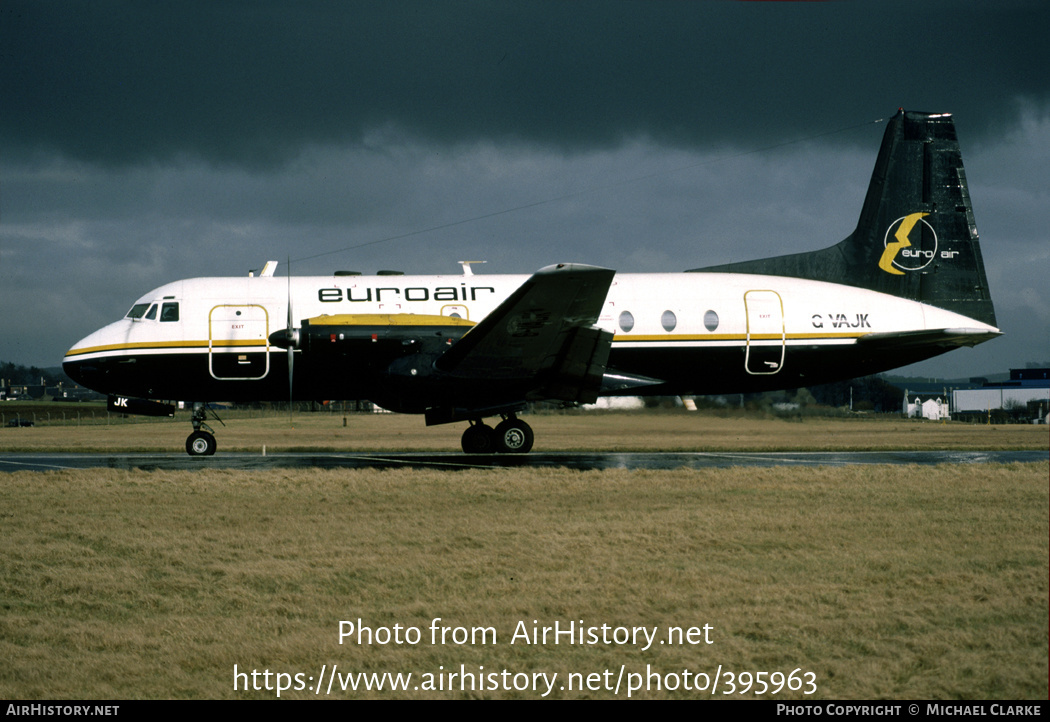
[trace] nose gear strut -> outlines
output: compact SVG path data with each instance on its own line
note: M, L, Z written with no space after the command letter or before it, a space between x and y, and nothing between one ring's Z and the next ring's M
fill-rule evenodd
M194 430L188 437L186 443L187 453L192 456L209 456L215 453L217 445L213 429L205 422L208 410L204 402L193 402L193 414L191 420ZM220 424L225 425L215 412L211 410L212 415Z

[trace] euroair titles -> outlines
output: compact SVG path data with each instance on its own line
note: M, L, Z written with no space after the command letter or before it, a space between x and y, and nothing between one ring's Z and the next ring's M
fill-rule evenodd
M77 383L109 395L112 408L128 413L172 415L175 401L191 402L193 431L185 443L189 455L214 454L217 442L206 418L207 401L369 400L391 411L421 414L428 425L466 421L461 445L465 453L527 453L534 445L533 429L517 415L536 400L585 405L603 396L722 394L796 388L881 372L999 336L953 120L949 114L900 111L889 121L855 230L841 242L822 250L664 274L630 274L590 265L559 262L527 276L474 274L468 264L458 276L353 275L279 278L271 261L261 273L235 278L197 278L165 284L135 300L125 317L79 340L65 355L64 369Z

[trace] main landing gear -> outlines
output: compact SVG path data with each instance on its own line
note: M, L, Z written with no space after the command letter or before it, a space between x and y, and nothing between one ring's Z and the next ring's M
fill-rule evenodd
M493 453L526 453L531 450L534 440L534 435L530 426L510 413L494 429L488 426L480 419L473 420L462 436L461 444L464 452L472 454Z
M217 445L213 429L205 422L206 416L205 404L201 402L195 402L193 406L193 415L191 420L194 430L188 437L186 441L186 449L188 454L192 456L209 456L215 453Z

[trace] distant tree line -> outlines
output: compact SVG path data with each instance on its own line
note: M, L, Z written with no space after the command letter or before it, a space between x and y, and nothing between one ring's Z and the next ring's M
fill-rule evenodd
M854 411L884 413L901 412L904 390L888 382L881 376L872 375L863 377L791 390L775 391L753 394L744 394L744 407L777 409L790 411L783 406L796 404L800 407L812 409L823 407L834 409L850 409Z
M852 408L857 411L893 412L901 410L904 390L888 382L882 376L872 375L838 382L807 387L817 404L833 407L850 407L852 390Z
M8 362L0 362L0 378L7 386L40 385L42 379L45 386L56 386L61 382L66 384L70 383L65 374L54 370L43 369L33 366L28 367Z
M821 407L883 413L901 412L904 390L888 382L883 376L873 375L791 390L781 390L757 393L729 394L696 397L695 402L699 408L723 408L735 406L747 409L769 411L791 415L794 407L815 410ZM677 397L647 397L643 400L648 408L671 407L678 405Z

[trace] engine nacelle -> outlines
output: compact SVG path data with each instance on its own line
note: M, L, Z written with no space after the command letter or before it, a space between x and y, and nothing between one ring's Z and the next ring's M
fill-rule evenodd
M270 335L269 340L272 345L282 348L291 348L300 351L302 362L321 365L316 368L324 368L331 364L331 372L362 370L399 374L392 364L397 359L422 353L437 358L474 326L472 322L456 317L415 314L353 314L349 315L324 315L304 320L301 328L279 330ZM429 365L421 365L425 372L429 372Z

